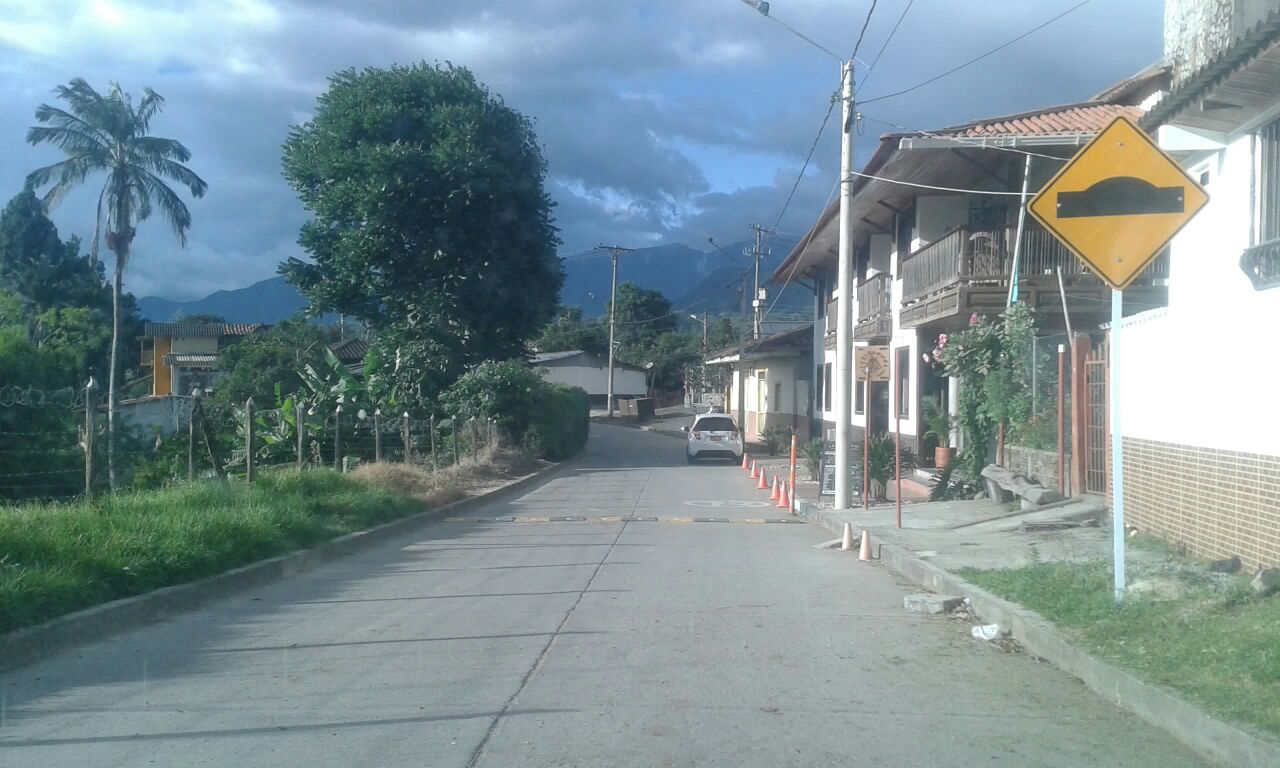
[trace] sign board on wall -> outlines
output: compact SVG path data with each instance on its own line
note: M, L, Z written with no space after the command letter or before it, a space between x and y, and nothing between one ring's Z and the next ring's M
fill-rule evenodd
M857 381L868 381L868 368L871 382L889 382L889 346L881 346L873 346L855 347L855 377Z

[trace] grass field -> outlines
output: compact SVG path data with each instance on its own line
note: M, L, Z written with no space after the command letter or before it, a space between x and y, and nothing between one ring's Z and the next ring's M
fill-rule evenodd
M0 507L0 632L10 631L104 602L214 575L249 563L310 546L419 511L428 504L328 470L264 472L253 484L200 481L163 490L121 494L86 503Z
M1218 715L1280 736L1280 597L1255 598L1245 577L1209 579L1202 569L1173 568L1171 577L1186 589L1181 598L1161 600L1133 597L1118 607L1113 600L1110 562L1071 563L1036 563L1025 568L983 571L967 569L960 576L1000 596L1030 608L1061 627L1091 651L1149 682L1163 686Z

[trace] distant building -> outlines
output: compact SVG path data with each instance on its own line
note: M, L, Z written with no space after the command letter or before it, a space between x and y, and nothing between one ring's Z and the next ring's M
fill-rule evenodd
M608 362L605 358L579 350L538 354L531 358L530 364L544 373L544 377L549 382L579 387L587 392L593 404L603 405L607 402L608 386ZM644 397L647 393L646 372L642 369L614 362L614 397Z
M353 337L329 345L329 349L333 353L349 372L358 376L363 374L364 366L364 361L369 349L369 343L360 337Z
M141 366L152 368L152 382L151 397L164 397L172 395L189 395L195 388L210 393L219 374L218 361L221 350L249 335L267 329L263 323L221 323L197 322L152 323L147 322L141 340Z
M748 441L762 441L762 431L769 427L789 428L803 440L809 437L813 411L808 373L813 369L813 325L807 323L802 327L747 342L741 351L736 347L711 353L704 363L709 366L732 366L731 383L725 398L724 410L734 416Z

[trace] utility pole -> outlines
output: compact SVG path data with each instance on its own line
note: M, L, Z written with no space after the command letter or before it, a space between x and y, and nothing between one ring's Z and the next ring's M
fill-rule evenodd
M754 233L754 248L752 254L755 275L753 301L753 339L759 340L762 334L761 324L762 326L764 300L761 293L760 276L761 263L764 255L763 244L763 239L766 234L772 234L773 230L753 223L750 227Z
M611 251L611 287L609 311L609 335L607 389L607 404L608 418L613 418L614 412L614 348L616 304L617 271L618 259L621 254L631 252L635 249L624 248L617 245L610 246L598 245L597 249Z
M739 331L738 360L737 413L737 422L744 445L747 441L745 415L745 399L746 371L745 367L746 329L744 324ZM740 274L739 287L739 296L740 312L745 320L747 314L745 296L746 272L745 270Z
M835 458L836 469L834 506L837 511L850 509L851 493L850 439L852 407L852 278L853 266L851 212L854 153L853 111L854 103L854 77L853 60L842 64L842 119L838 279L836 361L835 383L836 393ZM870 403L866 403L869 414Z

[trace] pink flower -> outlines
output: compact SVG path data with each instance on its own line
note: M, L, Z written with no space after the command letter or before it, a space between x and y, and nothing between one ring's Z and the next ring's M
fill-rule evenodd
M969 322L970 326L973 326L979 324L980 320L978 313L973 313L970 318Z
M930 358L928 354L926 353L927 354L922 354L922 358L925 363L928 364L930 363Z
M940 347L945 346L948 340L947 334L940 334L938 341L938 346Z

